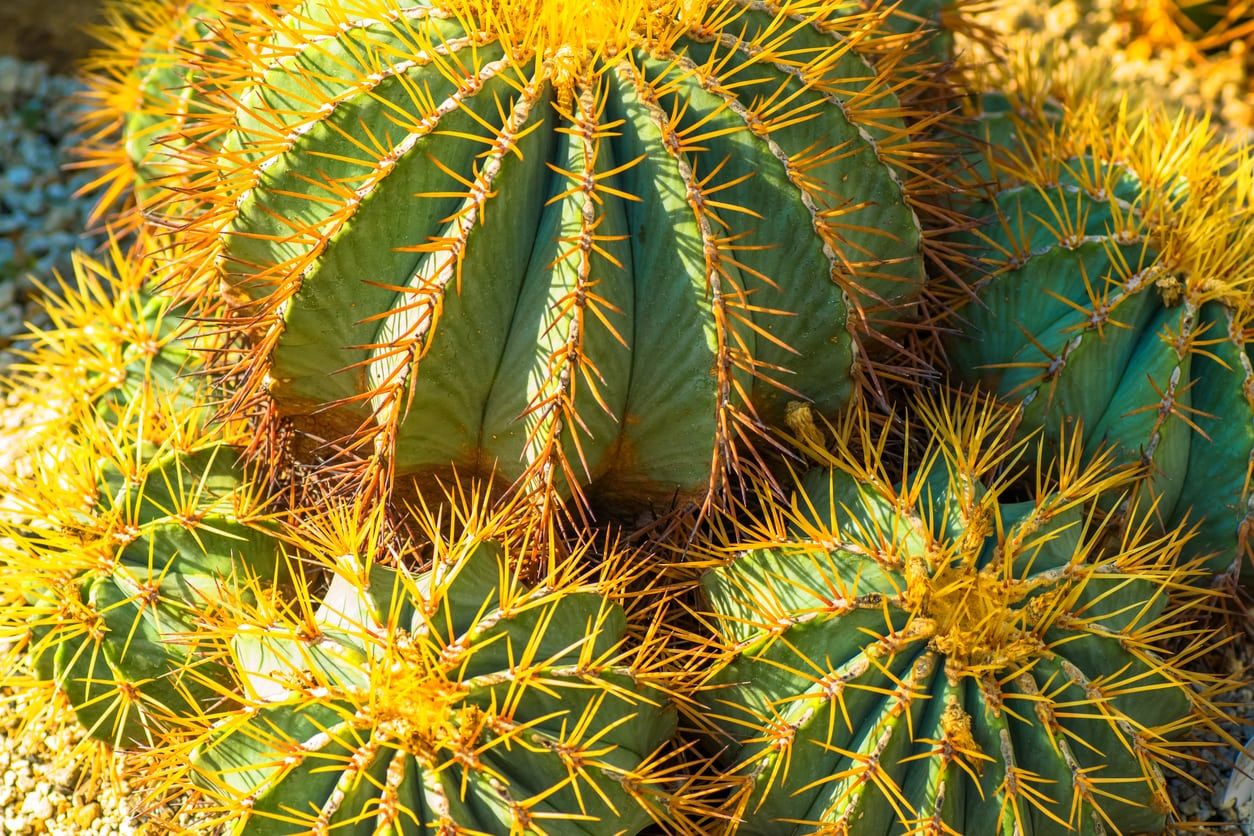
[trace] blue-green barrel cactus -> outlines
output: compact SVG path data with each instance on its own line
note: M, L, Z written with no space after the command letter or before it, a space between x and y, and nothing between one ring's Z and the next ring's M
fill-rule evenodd
M984 167L994 185L971 209L979 224L960 241L970 265L956 294L946 354L956 380L977 385L1020 407L1022 428L1058 439L1081 427L1088 454L1112 447L1122 462L1138 463L1163 526L1197 525L1188 553L1208 555L1212 572L1234 569L1251 579L1252 464L1254 460L1254 366L1249 338L1254 257L1254 208L1250 200L1254 163L1246 152L1222 143L1201 123L1149 115L1133 125L1121 124L1119 113L1077 107L1046 113L999 111L981 121L997 134Z
M200 214L180 233L184 273L207 310L245 338L252 351L225 371L241 385L234 404L288 420L317 454L399 477L493 475L541 496L638 504L707 498L756 461L793 401L833 416L846 404L863 360L887 330L908 316L923 283L925 239L915 208L924 202L931 145L919 140L897 87L914 45L884 22L888 9L857 10L838 2L776 3L651 0L647 2L312 0L267 22L270 38L213 67L213 85L234 84L219 153L198 161Z
M199 651L196 633L204 612L235 589L260 577L276 581L278 543L262 524L260 493L246 478L237 446L246 440L239 425L209 426L215 406L179 323L178 306L143 289L146 258L114 248L111 264L77 256L76 277L45 305L53 326L37 330L26 358L7 381L14 409L29 408L32 421L5 441L18 451L1 475L0 568L7 589L0 604L0 629L36 673L66 696L81 725L95 738L123 748L154 746L181 716L217 702L226 681L226 669Z
M723 563L702 578L703 615L715 628L718 657L698 695L696 717L729 774L743 782L729 813L739 834L877 833L1056 834L1162 831L1177 819L1165 779L1191 744L1181 736L1190 727L1216 727L1215 680L1186 669L1190 655L1212 639L1189 621L1188 609L1210 594L1180 562L1181 534L1156 535L1147 524L1123 539L1095 518L1097 499L1131 487L1129 470L1111 470L1109 456L1084 467L1077 437L1054 462L1013 443L1005 410L944 401L922 405L912 435L915 453L904 465L881 459L885 435L864 416L843 426L845 433L787 503L767 497L764 510L705 545L705 554ZM1179 645L1162 638L1181 628Z

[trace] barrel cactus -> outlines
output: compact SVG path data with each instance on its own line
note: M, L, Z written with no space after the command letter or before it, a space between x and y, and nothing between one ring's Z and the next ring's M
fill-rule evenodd
M120 204L132 200L142 211L169 214L187 184L181 159L213 147L217 139L211 118L224 104L220 97L226 90L203 77L198 68L220 56L225 43L247 40L254 7L281 5L273 0L109 0L103 12L104 22L92 28L102 45L85 63L87 85L81 119L80 166L98 175L88 188L100 195L95 217L101 219Z
M1148 117L1130 126L1116 114L1069 106L1058 113L1026 108L990 115L1011 145L989 151L995 186L974 211L983 223L963 242L974 265L957 294L948 356L958 380L979 385L1020 406L1024 429L1063 439L1081 426L1087 453L1112 446L1121 461L1138 463L1167 529L1187 520L1198 525L1189 553L1209 555L1210 570L1220 572L1249 560L1254 440L1254 367L1248 342L1254 274L1254 160L1213 137L1204 122Z
M330 575L320 595L299 584L296 599L258 594L256 607L223 611L214 628L227 650L245 705L203 728L189 757L197 780L215 812L239 834L480 832L635 833L654 820L673 820L690 800L671 797L685 786L665 749L677 722L667 689L667 652L654 635L637 635L620 604L606 597L634 572L595 573L568 562L535 588L518 580L528 546L520 541L517 508L491 513L475 498L471 512L447 530L431 515L423 571L407 565L417 554L380 535L381 512L331 504L301 518L293 535L306 570Z
M3 524L0 562L14 597L4 603L2 619L5 632L19 639L36 672L67 696L81 724L96 738L119 747L152 746L184 714L216 701L226 669L198 649L196 633L203 613L223 594L257 576L275 580L279 545L260 523L259 499L243 477L238 455L203 424L208 410L187 411L172 397L97 423L25 487L23 507L16 521Z
M1172 740L1191 725L1211 722L1214 685L1182 670L1187 645L1206 641L1182 614L1206 592L1189 587L1190 572L1178 565L1181 537L1153 535L1147 525L1121 537L1093 516L1096 498L1128 486L1128 472L1110 471L1108 458L1083 467L1076 438L1052 467L1011 439L1007 414L984 403L924 402L918 413L917 456L898 464L883 459L886 435L863 416L846 424L833 453L801 481L791 505L769 502L758 518L706 548L725 564L706 573L700 586L723 653L699 696L701 716L728 769L745 781L736 810L740 833L1090 833L1158 831L1173 817L1165 782L1166 762L1187 744ZM1178 628L1181 645L1164 640Z
M114 245L109 264L76 255L76 277L45 305L53 327L35 331L27 359L8 379L18 403L40 410L14 440L19 452L0 480L5 491L0 528L0 571L5 578L5 594L0 605L0 628L37 673L67 697L80 723L96 738L121 747L152 746L177 715L212 700L225 671L197 651L194 635L201 612L222 592L255 576L274 578L279 544L260 525L260 498L244 479L240 457L228 444L242 438L237 427L208 428L211 408L205 384L194 377L195 361L179 334L181 326L171 301L150 295L142 286L147 260Z
M429 478L493 474L545 497L603 498L635 504L707 498L752 461L768 426L780 423L793 400L832 415L847 402L861 343L906 316L923 280L924 238L916 212L932 146L919 142L894 80L912 52L908 40L883 22L887 11L860 11L843 2L725 3L691 0L637 2L310 0L291 14L268 18L269 39L214 63L207 84L234 85L219 152L194 164L202 207L178 239L189 249L182 264L190 286L215 289L201 306L247 339L253 351L227 371L244 380L234 403L288 420L321 450L360 462L371 473Z

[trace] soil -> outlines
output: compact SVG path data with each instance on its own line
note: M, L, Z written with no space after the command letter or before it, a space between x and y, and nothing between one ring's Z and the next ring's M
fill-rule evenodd
M46 62L54 71L63 72L72 70L78 60L97 44L84 30L87 25L96 21L102 5L101 0L0 0L0 54L15 55L24 60Z

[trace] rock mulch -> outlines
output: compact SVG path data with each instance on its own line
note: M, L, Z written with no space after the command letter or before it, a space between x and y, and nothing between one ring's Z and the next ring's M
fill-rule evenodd
M1234 637L1232 641L1198 660L1197 668L1224 676L1244 685L1223 698L1230 720L1224 727L1227 740L1212 732L1198 733L1194 739L1198 745L1190 751L1196 758L1179 763L1187 776L1170 776L1169 787L1178 810L1194 825L1203 827L1206 833L1234 836L1254 834L1254 773L1248 773L1254 763L1254 663L1254 605L1244 613L1232 613L1223 632ZM1245 746L1233 745L1234 741Z
M0 694L0 832L20 836L24 834L126 836L140 832L136 819L126 808L127 785L121 778L86 774L75 756L96 745L84 741L80 728L49 706L35 704L47 695L44 689L29 691L17 689ZM97 750L93 763L105 770L118 770L121 762Z
M94 201L74 195L93 178L90 174L66 169L74 142L75 96L81 85L72 78L50 74L45 64L21 61L11 56L0 56L0 349L6 348L36 309L30 303L34 277L45 284L71 271L70 255L76 247L93 248L101 242L98 237L84 235Z

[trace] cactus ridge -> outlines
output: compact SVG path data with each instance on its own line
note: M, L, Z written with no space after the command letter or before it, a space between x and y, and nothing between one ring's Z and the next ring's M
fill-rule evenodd
M1093 501L1131 486L1129 470L1111 470L1109 456L1082 467L1080 438L1071 438L1052 469L1036 461L1034 493L1020 502L1009 496L1029 460L1025 443L1013 444L1006 412L983 401L921 403L917 418L926 439L919 455L897 466L881 459L889 429L876 429L864 414L839 428L834 454L814 449L823 467L806 476L790 504L770 503L749 526L707 546L726 563L705 575L701 586L725 653L699 697L713 744L726 748L723 761L746 781L736 808L743 833L861 832L1048 833L1158 830L1171 810L1164 777L1186 744L1176 740L1184 730L1218 717L1209 701L1223 685L1182 669L1190 654L1209 641L1204 630L1178 619L1206 593L1189 586L1198 569L1178 566L1182 535L1157 536L1146 523L1121 538L1094 517ZM1188 651L1172 653L1162 638L1180 626Z
M6 440L7 445L22 448L25 457L54 460L64 446L82 437L82 427L91 427L96 415L117 417L148 390L157 388L176 393L175 380L189 360L188 348L177 340L184 330L175 307L142 289L152 261L112 237L106 252L96 259L78 251L72 255L73 276L58 280L56 288L42 287L41 307L49 326L32 328L16 362L7 368L0 386L7 400L35 406L34 414L25 423L19 437ZM34 466L28 461L11 472L0 474L11 512L13 502L22 502L21 480L29 477Z
M836 3L625 3L588 6L601 27L564 25L562 3L405 5L313 3L268 23L274 35L215 76L243 78L219 153L203 161L204 207L185 234L192 266L212 265L230 289L228 327L248 331L254 351L234 369L244 379L237 405L270 402L312 436L384 473L496 473L545 496L581 494L587 485L605 495L699 497L745 466L739 451L798 398L830 415L848 398L856 343L900 316L921 285L925 240L915 213L931 148L917 141L895 82L910 39L882 31L883 11L853 13ZM801 311L823 311L821 328Z
M1124 461L1140 463L1166 525L1199 522L1191 553L1209 554L1216 573L1247 560L1252 509L1249 488L1254 460L1254 367L1248 342L1250 277L1254 275L1254 234L1248 201L1254 170L1248 155L1215 141L1205 123L1145 119L1112 135L1097 109L1040 125L1020 120L1014 146L998 149L992 166L1000 182L981 212L990 221L966 240L980 264L969 282L978 303L959 305L960 334L946 345L960 380L979 384L1022 406L1025 430L1041 428L1056 436L1082 425L1087 452L1113 444Z

